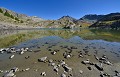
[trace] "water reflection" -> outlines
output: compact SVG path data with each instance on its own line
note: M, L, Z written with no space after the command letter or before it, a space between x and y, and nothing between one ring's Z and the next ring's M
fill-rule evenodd
M35 30L0 30L0 47L6 47L18 44L19 43L34 39L42 38L48 36L58 36L65 39L70 39L71 37L71 39L76 36L77 37L81 37L82 39L93 40L95 39L100 40L102 39L103 40L118 42L120 42L120 31L114 30L107 30L91 29L71 29L73 30L69 29L68 30L62 29L39 29ZM74 40L76 40L75 38Z

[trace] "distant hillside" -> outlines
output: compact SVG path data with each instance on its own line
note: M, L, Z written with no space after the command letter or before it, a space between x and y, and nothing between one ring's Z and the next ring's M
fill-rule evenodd
M78 22L78 20L72 17L68 16L64 16L62 17L57 20L47 20L39 23L40 28L41 27L52 28L63 28L67 29L72 28L82 28L87 27L91 25L91 23L88 23L84 21L85 22L82 21Z
M3 23L7 23L12 24L16 25L14 24L19 25L28 25L33 26L38 22L45 20L44 19L36 17L37 16L28 16L24 14L20 14L10 10L4 8L0 8L0 24L2 22Z
M103 28L107 28L116 29L120 28L120 13L113 13L105 15L105 17L104 17L89 27L91 28L92 27Z
M86 21L90 23L94 23L103 18L104 16L105 15L100 15L92 14L88 14L90 15L86 15L79 19L81 22L81 20Z

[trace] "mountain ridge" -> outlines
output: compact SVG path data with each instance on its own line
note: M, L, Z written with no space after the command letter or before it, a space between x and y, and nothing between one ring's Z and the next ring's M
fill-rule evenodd
M111 13L106 15L101 19L99 20L95 23L90 26L90 28L103 28L101 29L105 28L116 29L120 28L120 24L119 26L120 22L120 13L118 12L116 13Z
M75 18L67 15L55 20L48 20L35 16L28 16L24 14L17 13L13 11L9 10L5 8L0 8L0 18L1 16L0 22L2 26L2 23L7 23L13 25L18 25L19 28L21 25L24 26L36 28L63 28L67 29L74 28L84 28L95 27L92 25L96 25L96 23L100 22L98 21L103 21L104 18L104 21L109 19L110 15L114 16L113 18L117 19L118 18L119 20L119 13L112 13L105 15L89 14L82 17L78 19Z

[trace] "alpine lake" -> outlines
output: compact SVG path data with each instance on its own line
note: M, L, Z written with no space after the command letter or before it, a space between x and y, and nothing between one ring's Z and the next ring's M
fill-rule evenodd
M29 30L0 30L0 77L8 77L10 76L6 76L11 73L9 72L14 69L14 76L9 77L40 77L46 76L44 77L120 77L120 30L99 29L31 29ZM39 60L43 58L46 60L42 61ZM17 72L15 72L15 68L17 68ZM23 49L24 51L25 52L21 53ZM16 52L11 52L11 51L15 51Z

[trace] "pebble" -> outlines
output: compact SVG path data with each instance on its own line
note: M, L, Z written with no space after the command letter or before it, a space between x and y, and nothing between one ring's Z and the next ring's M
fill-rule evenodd
M16 67L15 67L11 69L13 72L16 72L20 70Z
M96 65L95 63L95 66L98 70L103 71L103 69L102 64L97 63Z
M12 55L8 58L11 59L16 55Z
M11 72L7 72L3 77L16 77L16 75L12 72L14 71L9 71Z
M61 77L68 77L64 74L61 74Z
M80 74L82 74L84 72L81 70L79 70Z
M3 70L0 70L0 73L3 73Z
M25 71L31 70L30 69L30 68L26 68Z
M45 62L47 58L48 57L41 57L43 58L39 58L38 61L41 62Z
M46 76L46 72L42 72L41 74L42 76Z

